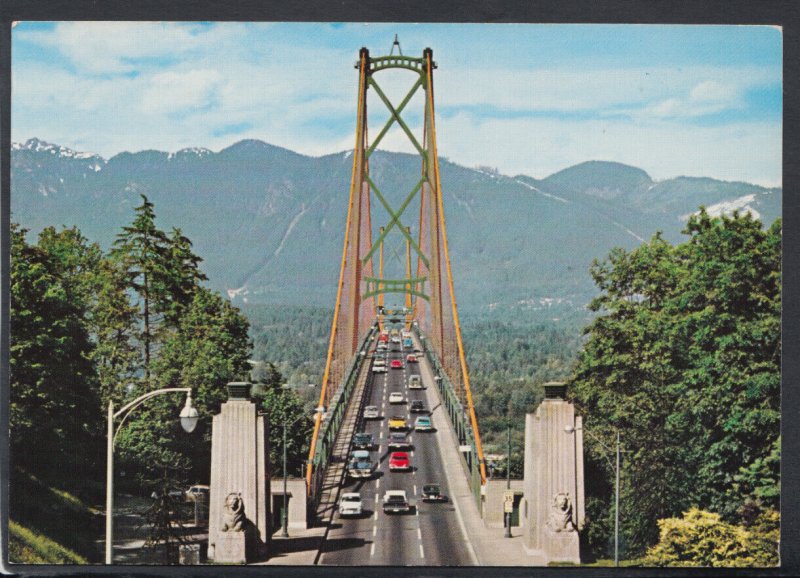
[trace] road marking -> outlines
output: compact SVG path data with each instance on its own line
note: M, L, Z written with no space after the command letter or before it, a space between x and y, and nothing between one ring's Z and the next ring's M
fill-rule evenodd
M416 484L414 484L413 488L413 492L415 496L417 493L417 488Z
M381 480L380 477L377 481L376 485L376 489L379 489ZM376 497L377 499L377 494Z
M415 510L415 514L418 518L419 516L419 510L418 506Z
M375 550L375 543L373 542L370 549L370 556L374 556Z
M377 525L374 525L373 528L373 536L376 536L377 532Z
M421 528L417 528L418 535L418 539L421 541L422 541L422 537Z
M377 522L378 516L378 511L376 508L374 515L374 520L376 520Z
M421 558L424 558L424 551L423 546L421 543L419 546L420 554Z
M379 501L379 496L376 492L375 499L375 500L376 505Z

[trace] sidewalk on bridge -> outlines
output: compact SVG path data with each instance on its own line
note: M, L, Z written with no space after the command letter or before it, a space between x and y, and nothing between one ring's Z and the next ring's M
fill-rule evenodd
M422 358L420 364L427 386L426 391L430 407L434 410L431 415L435 427L445 438L449 437L451 443L441 443L439 447L445 471L452 473L448 478L452 500L461 519L466 536L472 546L477 565L486 566L526 566L539 565L536 557L527 554L523 544L522 527L512 527L512 538L505 538L505 528L487 528L481 517L475 500L469 486L459 451L459 445L457 437L442 405L440 395L434 384L433 373L426 359Z
M252 565L260 565L310 566L314 565L324 539L327 527L314 527L306 529L289 529L289 537L283 538L280 531L276 532L272 537L268 560Z

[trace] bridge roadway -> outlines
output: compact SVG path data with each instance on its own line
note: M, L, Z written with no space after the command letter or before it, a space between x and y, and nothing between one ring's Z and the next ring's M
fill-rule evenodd
M460 566L473 564L454 504L450 501L443 503L423 503L421 497L423 483L439 482L443 492L449 496L450 491L439 448L439 443L448 443L447 432L417 432L409 428L408 437L412 444L410 472L389 472L388 419L391 415L403 415L411 427L419 413L410 413L410 401L421 399L429 412L440 400L434 386L423 377L424 390L408 390L407 376L420 373L420 365L426 362L420 353L420 364L406 363L405 358L410 350L404 351L399 344L391 344L387 364L394 359L402 359L404 369L390 369L384 374L370 372L364 406L373 405L379 408L381 420L360 420L357 430L372 433L376 444L371 452L371 459L380 462L376 473L370 480L345 480L341 492L357 492L361 494L364 513L360 518L341 518L336 512L319 561L321 565ZM412 507L411 514L383 514L382 503L384 491L405 489ZM389 404L389 393L401 391L407 400L403 405ZM465 475L461 470L452 475Z

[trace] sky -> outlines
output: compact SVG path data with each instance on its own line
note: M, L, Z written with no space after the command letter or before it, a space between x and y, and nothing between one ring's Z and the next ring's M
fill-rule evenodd
M108 158L123 151L154 149L172 152L196 146L218 151L242 139L253 138L313 156L353 149L358 76L354 67L360 47L367 46L372 56L388 55L396 33L404 55L419 56L430 46L437 66L434 76L438 154L461 165L497 168L502 174L542 178L575 164L591 160L615 161L642 168L658 181L686 174L780 187L782 172L782 31L768 26L493 24L21 22L12 29L12 142L22 142L32 137ZM400 71L375 76L396 106L414 82L414 73ZM389 114L372 90L368 101L370 136L378 133ZM413 152L411 143L397 127L380 144L386 150ZM421 134L422 100L418 95L407 105L411 129Z

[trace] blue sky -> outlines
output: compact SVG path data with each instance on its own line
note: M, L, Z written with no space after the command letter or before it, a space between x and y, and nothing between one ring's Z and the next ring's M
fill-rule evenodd
M361 46L367 46L373 55L387 54L397 33L405 55L419 56L427 45L434 50L438 148L441 155L466 166L490 166L510 175L523 173L539 178L586 160L618 161L643 168L658 180L687 174L771 185L781 184L782 34L778 28L762 26L549 25L506 24L220 23L22 23L12 31L12 140L19 142L32 137L109 157L121 151L152 149L172 151L195 146L219 150L243 138L256 138L306 154L319 155L352 149L358 76L353 66ZM414 80L410 73L378 80L397 102ZM398 129L382 142L382 148L411 152L411 145ZM370 123L375 135L388 114L372 94ZM421 131L421 115L409 114L412 129ZM423 104L415 97L408 109Z

